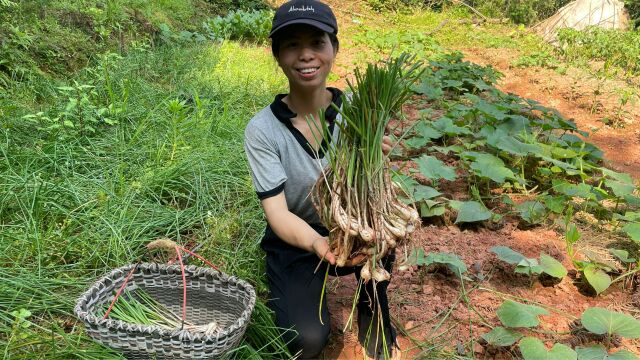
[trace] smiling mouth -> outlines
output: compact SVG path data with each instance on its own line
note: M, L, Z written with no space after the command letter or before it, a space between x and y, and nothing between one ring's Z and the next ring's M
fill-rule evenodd
M307 68L301 68L297 69L298 72L304 75L309 75L313 74L318 71L319 67L309 67Z

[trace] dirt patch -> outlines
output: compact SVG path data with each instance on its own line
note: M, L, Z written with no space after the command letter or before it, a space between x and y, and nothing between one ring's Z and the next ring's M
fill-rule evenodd
M469 297L468 305L461 297L463 284L451 274L414 267L406 271L395 271L388 291L392 316L408 335L398 337L404 359L413 359L422 352L416 345L433 343L455 352L458 344L468 345L490 330L490 326L500 326L495 310L507 299L539 305L549 310L550 315L541 317L540 330L557 334L543 337L538 333L524 333L550 341L568 344L580 344L584 339L571 332L573 323L587 308L595 306L604 307L619 311L627 311L635 306L633 292L615 285L597 298L582 294L572 277L568 276L553 286L544 286L537 280L531 281L526 275L515 274L511 266L500 261L489 250L492 246L505 245L529 257L538 257L542 251L559 260L568 268L572 267L564 249L564 241L559 233L549 228L539 227L527 230L518 230L516 222L510 221L502 229L495 231L481 227L463 230L456 226L441 226L427 225L413 235L414 246L428 252L452 252L458 255L468 267L470 275L476 281L465 281L464 285ZM331 314L333 337L325 353L325 359L362 359L363 355L356 337L356 327L343 333L343 329L349 317L356 284L355 279L344 277L331 283L329 294L329 307ZM639 347L640 341L621 340L620 346L633 351ZM477 356L492 350L476 344L472 347ZM504 352L496 358L511 358L512 354ZM397 253L399 260L405 255L400 248Z

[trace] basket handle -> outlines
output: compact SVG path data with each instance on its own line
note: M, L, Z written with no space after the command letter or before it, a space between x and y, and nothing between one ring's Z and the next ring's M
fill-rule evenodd
M186 295L187 290L185 269L182 256L182 251L196 257L215 270L220 271L217 266L216 266L209 261L198 254L181 246L170 240L165 239L155 241L148 245L146 250L140 259L130 271L122 284L104 315L103 320L107 318L111 311L115 303L120 296L132 276L150 249L157 248L167 247L168 242L164 241L167 240L174 244L173 245L179 261L180 265L182 279L183 289L182 323L180 328L184 330L184 324L186 320Z

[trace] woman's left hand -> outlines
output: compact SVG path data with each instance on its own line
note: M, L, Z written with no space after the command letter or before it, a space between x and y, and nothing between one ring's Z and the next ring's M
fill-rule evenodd
M382 141L382 151L384 155L388 156L390 153L394 145L392 139L388 136L384 135Z

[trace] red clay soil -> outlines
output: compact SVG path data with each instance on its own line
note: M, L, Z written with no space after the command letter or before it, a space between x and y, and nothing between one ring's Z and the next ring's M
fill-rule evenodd
M513 221L497 231L481 227L462 230L456 226L444 226L426 225L414 234L412 247L423 248L425 252L453 252L463 260L475 281L465 281L464 285L469 293L469 305L458 300L462 293L460 281L452 274L440 271L431 272L415 266L404 272L395 270L388 292L390 299L392 317L417 341L437 344L454 353L458 344L468 344L471 339L478 340L480 335L491 330L490 326L500 326L495 311L505 299L535 304L547 308L551 315L541 317L540 330L561 333L556 335L529 334L549 341L575 345L588 344L588 339L570 333L570 325L587 308L597 306L625 312L638 307L634 304L631 291L615 285L597 298L581 292L576 280L570 276L565 277L560 283L546 288L537 280L531 285L528 276L514 273L512 267L499 261L489 250L492 246L505 245L529 257L537 257L543 252L561 261L569 269L573 268L564 251L564 239L553 230L541 227L525 230L519 230ZM342 330L349 316L356 283L352 276L333 280L329 296L329 307L331 314L333 337L325 353L325 359L363 359L361 348L357 345L356 326L342 335ZM476 356L490 358L517 358L515 349L511 352L486 348L476 343L473 347ZM403 359L421 358L425 354L406 336L400 336L399 341ZM639 343L625 340L620 345L628 350L637 351ZM398 250L398 259L402 258L402 252ZM484 281L477 280L477 276L484 277Z

